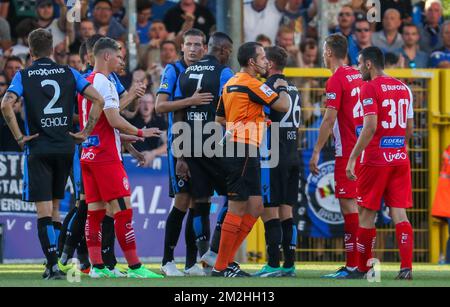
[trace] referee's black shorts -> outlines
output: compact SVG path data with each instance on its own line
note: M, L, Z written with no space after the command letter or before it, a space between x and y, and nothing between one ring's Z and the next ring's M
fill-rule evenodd
M223 163L227 174L226 179L228 194L228 199L232 201L248 201L249 197L254 196L261 196L261 167L259 154L255 158L248 153L254 152L258 153L258 151L249 150L247 145L246 153L244 157L227 157L223 158Z
M38 202L51 201L55 199L64 199L65 195L65 188L72 169L73 159L73 153L71 154L30 154L25 158L23 188L23 200L29 202Z

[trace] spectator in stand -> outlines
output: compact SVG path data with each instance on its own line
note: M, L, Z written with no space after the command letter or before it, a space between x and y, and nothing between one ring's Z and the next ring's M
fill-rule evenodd
M12 56L8 58L7 57L4 68L4 72L8 86L10 85L13 78L17 71L24 69L24 65L22 59L16 56Z
M371 46L372 46L372 35L371 26L369 22L365 19L360 19L355 22L354 32L354 36L356 45L356 49L349 51L349 57L350 63L357 63L357 59L359 55L360 51Z
M77 53L70 53L68 56L68 65L73 68L79 72L81 72L83 69L83 65L79 54Z
M80 72L85 72L87 69L89 57L87 51L86 42L82 43L79 50L79 55L81 60L82 66L82 70L81 68Z
M338 15L338 27L332 32L336 33L340 33L346 37L348 42L348 49L350 55L354 55L357 51L357 45L353 36L353 29L355 21L355 14L351 5L346 3L341 9ZM354 61L353 57L350 57L349 61L351 65L357 65L358 61Z
M139 99L139 105L137 114L129 122L137 128L152 127L158 128L162 131L167 131L168 127L167 123L164 118L156 115L155 108L155 100L153 94L147 94ZM167 153L167 142L166 133L163 133L161 138L148 138L143 142L137 142L134 146L137 150L144 154L145 158L145 165L142 167L152 167L154 159Z
M11 55L20 57L24 62L29 53L28 36L33 30L37 28L37 22L33 19L29 18L23 20L17 25L16 32L18 36L17 44L13 46L11 51Z
M326 2L325 4L327 8L327 13L328 27L330 30L335 29L338 25L338 15L342 7L350 1L347 0L319 0ZM310 19L314 19L312 25L317 28L318 17L317 19L318 5L318 0L314 0L311 4L308 9L308 16Z
M7 20L1 17L0 18L0 53L1 53L7 50L12 46L11 31L10 26Z
M429 59L428 55L424 52L420 50L419 43L420 38L419 31L418 27L411 23L406 23L403 27L403 32L402 37L404 42L404 46L395 53L400 54L400 61L402 68L409 68L413 69L418 68L427 68Z
M277 46L284 48L288 52L287 67L298 67L298 60L300 51L299 48L295 45L294 30L287 26L281 26L278 32L277 37Z
M163 67L164 70L167 65L167 64L176 62L179 56L178 54L178 50L177 46L174 41L167 40L161 43L160 52L160 62L162 69Z
M442 26L442 33L443 47L433 52L430 58L430 66L433 68L450 68L450 21L446 21Z
M153 13L152 17L152 21L157 20L164 20L165 16L167 12L177 4L173 2L165 0L153 0L152 3L152 9Z
M93 18L94 24L96 28L97 33L111 38L117 40L125 40L126 31L124 27L112 17L112 3L108 0L96 0L95 5L94 3Z
M300 56L298 61L299 65L298 66L302 68L314 68L318 67L318 44L316 40L311 38L306 38L300 45Z
M430 0L426 1L425 8L425 22L420 28L420 46L422 50L429 54L435 50L443 47L442 37L440 34L441 29L440 24L443 14L443 8L440 0Z
M37 23L38 27L48 30L52 33L53 37L53 47L55 47L61 43L65 41L67 35L71 44L75 39L75 32L73 23L70 23L66 17L67 13L67 8L64 0L55 0L59 7L60 12L60 16L58 19L54 18L55 14L52 0L36 0L36 9Z
M146 46L150 41L149 33L152 23L150 19L152 15L152 5L149 1L145 0L139 0L137 3L137 26L136 26L138 37L139 35L139 41L141 46Z
M270 38L267 36L263 34L261 34L256 37L256 42L260 43L264 48L273 46L272 45L272 42Z
M194 0L181 0L179 4L168 10L163 20L169 33L173 33L175 35L179 35L183 33L187 30L194 27L202 31L207 35L211 32L216 23L215 18L211 12L205 7L194 2Z
M401 15L402 23L410 23L412 22L412 18L413 8L411 0L382 0L381 3L381 16L384 16L385 12L389 9L395 9L399 11ZM383 29L382 24L378 23L377 26L377 31L379 31Z
M263 34L269 37L272 42L275 41L278 31L278 25L281 23L287 2L287 0L254 0L244 4L244 9L243 13L244 17L244 38L245 42L255 41L258 35Z
M117 22L121 24L125 27L126 25L127 20L126 19L126 9L124 5L124 0L112 0L111 5L112 3L112 9L113 17Z
M95 34L96 34L95 26L93 21L89 19L82 19L79 25L79 30L75 32L77 33L75 41L70 46L70 51L73 52L78 52L80 47L82 43L86 41Z
M36 18L35 4L36 0L0 0L0 17L2 17L8 21L11 31L11 37L17 37L16 28L19 23L24 19L31 18Z
M149 31L150 40L150 44L147 46L141 46L140 51L139 49L139 54L143 55L140 60L148 61L145 63L152 63L151 67L155 63L159 62L160 58L160 48L162 42L173 38L173 36L169 34L165 27L164 23L161 21L154 21Z
M382 52L394 52L398 51L402 47L404 43L399 30L401 26L401 16L399 11L395 9L388 9L385 13L383 17L383 30L375 33L372 36L372 44L378 47L384 51Z
M53 57L56 63L60 65L67 65L68 63L68 53L65 42L63 42L59 44L54 48Z
M307 9L303 8L304 0L288 0L284 13L283 18L281 24L284 25L289 26L294 32L295 41L295 45L300 45L302 37L306 36L307 32L307 20L308 22Z
M395 53L390 52L386 52L385 55L385 65L386 69L390 69L401 68L402 64L400 60L400 57Z
M20 152L22 151L19 146L17 142L13 136L4 119L3 116L0 116L0 152ZM22 103L19 99L14 106L14 110L20 129L24 129L24 122L21 110ZM5 74L0 73L0 99L2 99L8 87L8 83L7 83Z

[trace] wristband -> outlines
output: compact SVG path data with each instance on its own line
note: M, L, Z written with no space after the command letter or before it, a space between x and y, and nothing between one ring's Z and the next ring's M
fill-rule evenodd
M281 86L276 89L278 93L280 93L284 91L284 92L288 93L288 91L287 87L283 86Z
M143 137L143 130L142 129L138 129L137 136L141 138Z

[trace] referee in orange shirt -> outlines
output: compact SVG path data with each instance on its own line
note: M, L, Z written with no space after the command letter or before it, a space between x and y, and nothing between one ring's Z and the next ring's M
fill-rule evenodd
M278 79L274 85L276 92L256 78L259 75L265 75L269 64L263 46L254 42L250 42L241 46L238 52L238 60L242 70L225 84L217 113L216 121L225 126L227 131L226 152L231 148L236 149L245 149L245 154L235 154L224 157L224 167L228 172L226 176L229 202L229 209L222 226L222 232L218 256L212 275L218 277L245 277L250 275L239 269L238 265L233 264L236 252L251 230L256 221L262 214L264 209L261 191L259 147L266 127L264 109L265 105L279 112L289 112L289 96L287 92L288 83L284 80Z

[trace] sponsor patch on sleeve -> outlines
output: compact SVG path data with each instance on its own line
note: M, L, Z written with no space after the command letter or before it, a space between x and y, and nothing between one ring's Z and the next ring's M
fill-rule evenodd
M268 86L265 84L263 84L260 88L260 89L267 97L271 97L275 92Z
M337 96L336 93L327 93L326 96L328 100L336 100Z

